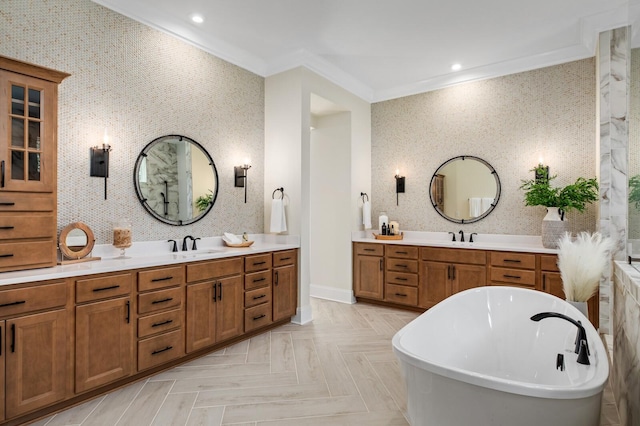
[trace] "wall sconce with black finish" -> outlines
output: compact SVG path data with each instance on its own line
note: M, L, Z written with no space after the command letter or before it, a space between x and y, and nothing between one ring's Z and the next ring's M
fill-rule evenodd
M247 203L247 171L251 168L250 161L246 159L244 164L240 166L234 166L235 183L234 187L245 187L244 196L244 202Z
M405 178L404 176L400 176L399 171L397 168L395 177L396 181L396 189L397 201L397 205L399 205L399 198L398 194L401 193L405 193Z
M102 146L95 146L90 148L90 177L104 177L104 199L107 200L107 180L109 173L109 152L113 149L108 143L108 136L106 130L105 132Z

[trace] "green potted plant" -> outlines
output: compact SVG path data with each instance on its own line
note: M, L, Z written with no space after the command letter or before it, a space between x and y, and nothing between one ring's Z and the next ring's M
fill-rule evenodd
M520 189L525 190L525 206L543 206L547 208L547 214L543 220L542 229L542 235L543 245L548 248L556 248L558 239L566 232L567 227L564 216L566 212L573 210L584 212L586 205L598 200L598 184L596 178L587 179L580 177L575 182L564 187L552 187L551 182L556 176L549 176L547 167L540 165L532 169L536 177L530 180L523 180Z
M195 202L195 205L199 212L206 210L208 206L212 203L213 199L213 192L209 189L209 193L198 197Z
M640 209L640 175L636 175L629 179L629 203L634 205L636 209Z

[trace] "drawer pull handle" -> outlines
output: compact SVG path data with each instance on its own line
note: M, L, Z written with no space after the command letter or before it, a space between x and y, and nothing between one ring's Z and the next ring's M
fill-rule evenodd
M267 278L263 277L258 279L253 279L253 281L254 283L263 281Z
M0 202L0 206L15 206L15 202Z
M266 261L262 261L260 262L254 262L253 265L254 266L262 265L266 263Z
M10 302L10 303L1 304L0 307L4 307L17 305L24 304L27 302L23 300L23 301Z
M156 355L169 350L173 349L173 346L168 346L163 349L153 351L151 354L152 355Z
M517 279L521 279L521 276L509 275L504 274L503 277L506 278Z
M546 291L546 276L544 273L542 276L542 283L543 291Z
M4 254L0 255L0 258L7 258L12 257L15 255L11 253L9 254Z
M0 187L4 188L5 186L5 160L1 160L3 161L0 161Z
M152 304L157 304L167 302L173 300L173 298L171 297L163 299L152 301Z
M155 323L150 327L158 327L164 325L169 324L173 322L173 320L167 320L159 323Z
M402 277L396 277L395 276L396 280L402 281L406 281L409 279Z
M130 301L127 301L126 304L126 322L127 324L130 323Z
M404 268L408 268L408 265L404 264L397 264L394 266Z
M261 315L254 317L253 318L254 321L256 321L260 319L265 317L266 316L265 314L261 314Z
M0 226L0 230L10 230L14 229L14 226L2 226L1 228Z
M395 293L396 296L401 297L407 297L407 294L397 293Z
M395 253L400 254L405 254L405 255L409 253L405 251L399 251Z
M375 250L376 249L370 248L365 248L364 251L374 252Z
M165 281L173 279L173 276L169 276L167 277L159 278L155 278L150 281L153 282Z
M217 300L217 282L215 283L213 283L213 298L214 304Z
M504 259L503 261L506 263L521 263L521 260L515 259Z
M266 297L266 294L263 294L259 296L255 296L254 295L253 300L256 300Z
M279 276L278 271L275 271L275 285L278 286L279 280Z
M91 291L96 292L97 292L109 290L115 289L120 287L120 285L114 285L112 286L96 288Z
M15 351L15 342L16 338L15 331L15 324L11 324L11 334L12 336L10 348L12 353L16 352Z
M220 283L218 283L219 288L218 295L218 300L221 300L222 298L222 284Z
M289 260L292 258L290 257L284 257L280 259L282 261Z

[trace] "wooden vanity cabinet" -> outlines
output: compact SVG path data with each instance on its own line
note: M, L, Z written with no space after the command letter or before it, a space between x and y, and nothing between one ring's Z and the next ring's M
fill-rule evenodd
M393 303L411 306L418 306L418 260L419 248L414 246L396 245L389 245L386 247L385 268L384 300Z
M544 291L562 299L566 298L564 293L562 280L560 271L557 265L557 255L540 255L540 283L539 288ZM587 301L589 321L597 328L599 327L599 291Z
M242 276L244 259L240 257L221 260L207 261L187 264L186 269L186 352L189 353L238 336L244 332L244 285Z
M272 253L268 253L251 256L246 256L245 261L244 292L244 328L246 333L256 329L263 327L272 323L273 315L272 295L273 291L272 286Z
M137 354L137 369L140 371L163 364L172 360L179 358L185 354L184 329L183 325L185 292L184 283L184 265L169 267L155 268L138 272L138 283Z
M129 272L86 277L75 280L76 302L76 330L75 337L76 345L75 392L81 393L131 375L135 368L135 346L134 328L136 307L132 292L134 288L135 273Z
M0 405L0 420L11 419L62 400L70 394L69 383L71 352L69 334L69 322L70 296L65 281L52 283L40 283L36 286L4 290L0 291L0 390L0 395L4 403Z
M493 251L489 253L489 277L491 285L503 285L520 287L540 290L541 288L537 285L536 276L537 263L536 258L537 254L529 253Z
M353 243L353 286L354 296L372 300L378 300L382 301L384 298L384 255L385 245L374 243Z
M0 272L54 266L56 262L57 168L57 87L68 74L0 56Z
M418 307L428 309L451 295L461 291L486 285L486 252L482 250L423 247L420 249L419 294Z
M296 315L298 302L297 297L297 264L298 250L286 250L284 251L278 251L273 253L273 267L272 284L273 292L272 296L273 312L272 316L274 322L289 318Z

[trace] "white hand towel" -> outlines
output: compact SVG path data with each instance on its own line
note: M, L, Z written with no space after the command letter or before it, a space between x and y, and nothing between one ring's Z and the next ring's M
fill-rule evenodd
M240 238L235 235L231 233L226 232L225 231L223 239L224 237L228 243L233 244L239 244L243 241Z
M481 198L473 197L469 199L469 214L471 218L477 217L481 215Z
M273 199L272 202L271 216L270 231L272 233L278 233L287 231L284 203L282 198L277 199Z
M494 198L482 198L482 214L483 214L488 210L489 210L494 202Z
M364 229L370 229L372 228L371 217L371 207L370 200L369 202L368 200L364 202L363 207L363 221Z

